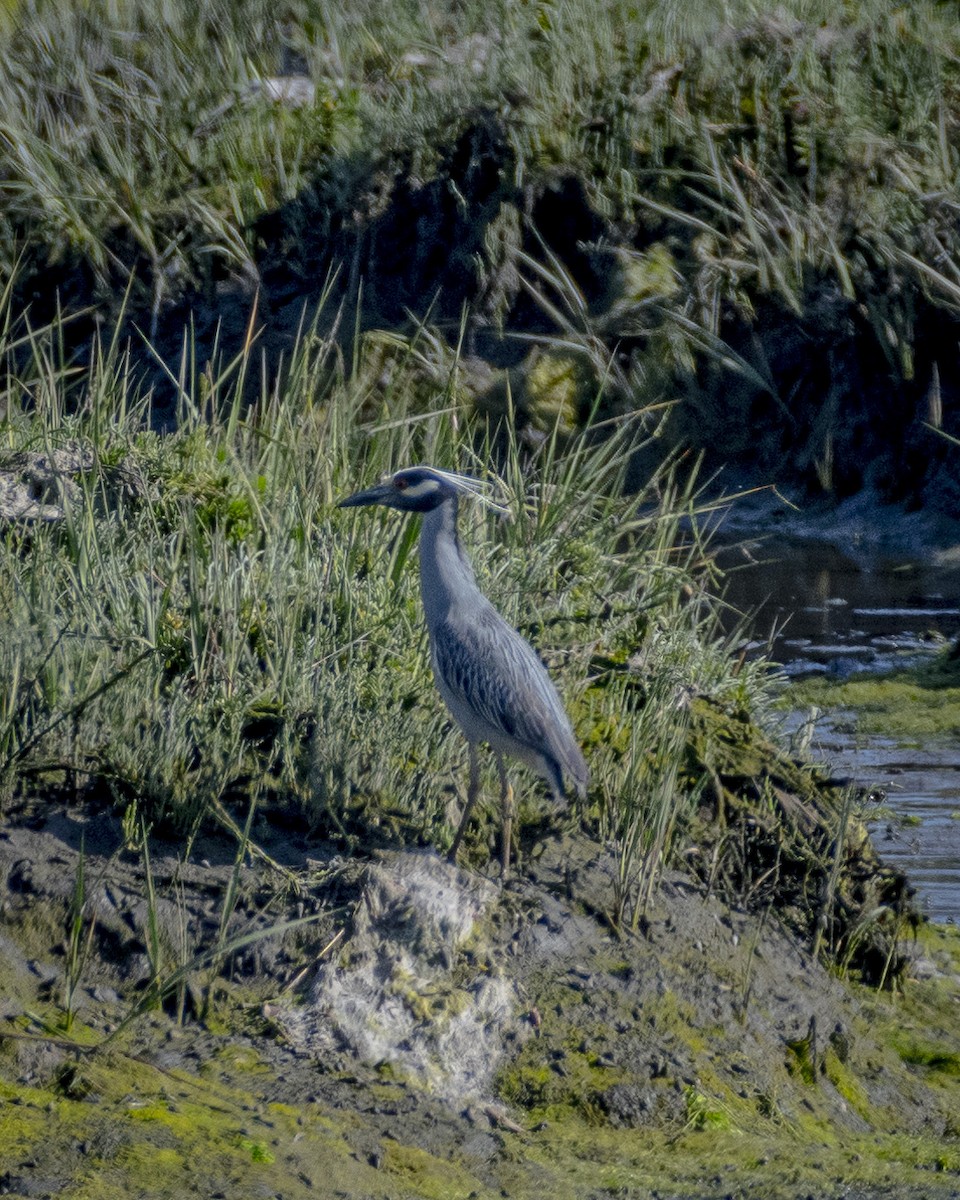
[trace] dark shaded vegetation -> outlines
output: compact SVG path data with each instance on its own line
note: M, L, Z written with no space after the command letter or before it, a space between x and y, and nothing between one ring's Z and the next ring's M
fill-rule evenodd
M760 15L748 5L698 9L567 0L504 6L267 4L254 1L199 7L19 5L4 36L2 257L17 268L11 312L39 325L58 312L89 311L64 329L68 356L84 359L93 328L112 324L130 284L121 328L146 330L161 360L176 362L188 322L196 363L242 346L254 306L262 349L276 366L332 275L340 341L349 355L356 327L408 330L425 319L449 350L466 320L466 349L493 366L528 371L529 337L558 339L586 370L608 411L675 402L660 443L705 450L709 467L731 465L731 481L801 483L813 494L841 497L868 486L885 499L956 509L955 449L937 431L958 436L957 313L958 30L947 4L786 6ZM169 382L136 336L135 358L156 387L156 416L173 416ZM502 383L476 372L462 384L472 402L501 405ZM277 79L297 79L310 89L298 107L272 98Z

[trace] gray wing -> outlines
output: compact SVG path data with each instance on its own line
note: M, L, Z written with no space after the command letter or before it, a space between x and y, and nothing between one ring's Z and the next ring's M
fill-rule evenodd
M482 606L469 621L458 621L451 615L431 631L434 668L453 697L476 719L474 725L464 731L478 740L486 740L492 731L543 757L556 770L562 784L562 770L571 775L580 791L586 786L587 769L555 687L533 648L488 605Z

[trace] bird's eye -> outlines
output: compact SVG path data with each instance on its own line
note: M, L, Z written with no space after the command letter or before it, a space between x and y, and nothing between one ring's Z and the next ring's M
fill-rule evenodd
M394 485L396 489L401 491L406 489L408 485L408 480L402 477L401 477L394 480Z

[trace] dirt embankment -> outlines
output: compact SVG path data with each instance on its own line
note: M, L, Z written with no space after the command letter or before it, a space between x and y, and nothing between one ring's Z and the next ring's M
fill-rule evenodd
M209 837L180 865L173 846L154 846L151 899L138 857L123 850L123 831L110 815L37 808L7 817L0 835L2 1030L0 1045L0 1190L16 1196L204 1196L477 1197L952 1196L960 1194L958 1107L960 944L945 931L927 930L903 946L908 960L897 995L865 989L826 970L769 910L753 914L716 899L690 877L674 874L663 880L642 934L614 937L606 917L614 859L582 835L539 845L522 878L507 886L449 866L430 851L403 851L349 863L294 836L264 830L263 849L273 860L243 866L230 938L289 917L316 915L315 923L269 934L210 962L196 952L215 943L234 870L230 845ZM166 1005L131 1019L159 957L168 982ZM81 861L85 902L78 930L70 937Z

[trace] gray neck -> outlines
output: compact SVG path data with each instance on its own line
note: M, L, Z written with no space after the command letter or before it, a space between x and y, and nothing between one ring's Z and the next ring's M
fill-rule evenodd
M462 549L457 530L458 506L456 496L446 500L423 517L419 548L422 598L428 626L433 627L446 618L450 609L478 594L471 563Z

